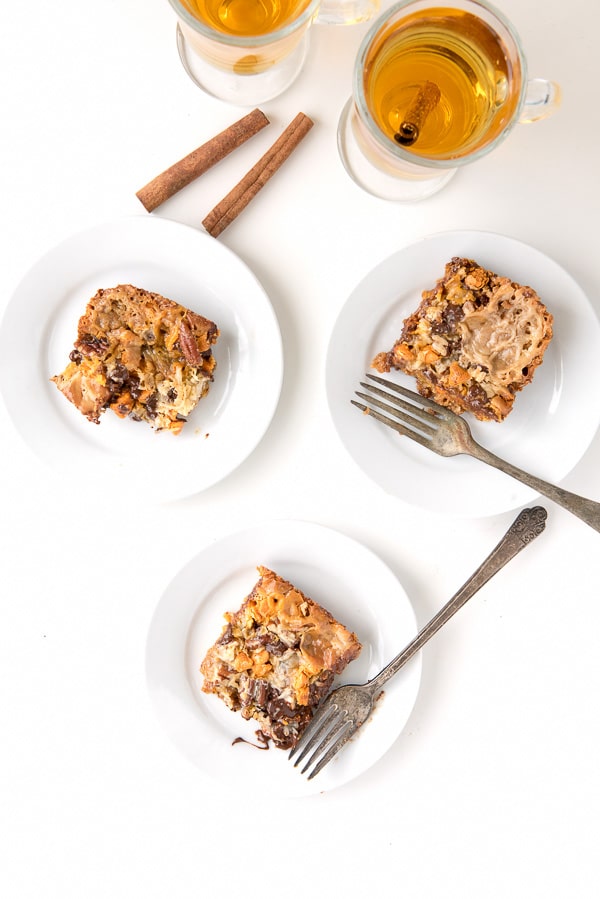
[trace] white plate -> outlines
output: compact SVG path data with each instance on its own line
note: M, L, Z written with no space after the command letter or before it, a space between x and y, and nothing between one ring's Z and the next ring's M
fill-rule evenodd
M247 266L222 244L205 233L154 215L143 215L103 224L71 237L45 255L22 280L9 303L0 328L0 383L7 409L21 435L39 457L77 483L77 478L96 479L108 488L113 483L166 501L204 490L226 476L250 454L266 431L278 402L283 372L281 337L276 317L264 290ZM210 391L193 412L180 436L154 432L147 424L121 420L107 411L98 425L88 422L48 379L65 368L76 336L78 319L96 290L126 283L165 295L216 322L222 333L215 348L217 367Z
M445 264L454 256L472 258L485 267L535 289L554 317L554 336L530 385L517 395L513 410L504 422L480 422L468 415L474 438L501 457L553 483L559 482L575 466L591 442L600 423L600 394L586 386L595 382L600 329L596 315L578 284L555 262L532 247L511 238L487 232L458 231L434 235L405 248L383 261L359 283L342 309L332 332L326 363L326 388L331 415L343 444L360 468L386 491L415 506L460 517L482 517L508 511L529 502L536 494L515 480L467 456L442 458L359 412L350 402L377 352L389 350L400 335L404 319L418 307L422 290L431 289L443 274ZM416 390L414 379L394 371L388 377Z
M393 573L369 550L340 533L311 523L275 520L225 538L204 549L182 569L162 595L149 628L146 661L149 692L161 724L180 751L223 789L239 794L255 793L257 783L271 797L299 797L338 787L366 770L383 755L401 732L414 705L420 680L420 655L414 658L386 687L371 719L356 739L311 782L289 763L286 752L272 747L266 752L242 743L231 744L240 735L256 743L256 724L229 710L219 698L201 693L200 662L223 628L225 611L236 611L258 578L257 565L267 565L330 611L339 620L356 633L363 646L360 656L347 667L337 682L361 682L375 675L416 633L415 616L405 592Z

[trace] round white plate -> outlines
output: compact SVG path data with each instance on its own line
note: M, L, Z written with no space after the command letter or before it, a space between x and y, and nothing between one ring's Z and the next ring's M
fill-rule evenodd
M600 329L595 313L580 287L559 265L539 251L512 238L485 232L458 231L434 235L403 249L382 262L359 283L340 312L329 344L326 367L326 388L331 414L340 438L353 459L365 473L389 493L413 505L439 513L462 517L484 517L514 509L530 501L536 494L513 479L469 457L442 458L361 413L350 401L378 351L389 351L400 335L404 319L418 307L422 291L433 288L452 256L469 257L498 274L534 288L554 317L554 336L531 383L518 394L512 411L504 423L481 422L467 416L474 438L491 451L531 473L557 484L575 466L595 436L600 420L600 393L585 388L595 381ZM416 391L415 380L394 370L386 376Z
M205 233L161 217L143 215L109 222L73 236L46 254L23 279L9 303L0 328L0 385L8 411L21 435L39 457L54 468L61 469L75 483L96 481L109 490L116 480L119 489L130 487L152 499L173 500L206 489L231 472L250 454L265 433L277 406L283 374L281 335L274 311L263 289L249 268L229 249ZM87 303L99 288L106 288L127 282L174 300L216 322L221 333L214 351L217 365L209 394L196 406L180 436L153 431L147 424L120 419L107 410L98 426L88 421L58 390L49 377L63 370L76 337L78 321Z
M233 740L240 735L256 744L257 724L228 709L218 697L202 693L199 669L206 652L222 632L225 611L237 611L259 577L255 567L263 564L291 582L357 634L363 648L359 657L342 672L337 683L361 682L375 675L417 633L414 612L403 588L386 565L369 550L340 533L312 523L284 520L267 522L247 531L233 534L205 548L182 569L167 588L159 602L149 629L146 660L149 692L160 721L179 750L222 788L237 795L255 792L257 783L272 797L298 797L333 789L353 779L376 762L399 736L409 716L417 696L421 667L419 654L387 686L373 714L360 733L324 770L311 781L288 761L288 752L272 747L266 752Z

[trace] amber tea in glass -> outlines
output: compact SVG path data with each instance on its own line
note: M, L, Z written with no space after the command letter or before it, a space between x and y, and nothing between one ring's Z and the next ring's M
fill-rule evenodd
M309 46L309 32L318 10L320 0L169 0L177 15L177 43L180 57L185 69L195 83L206 92L221 99L240 105L255 105L279 95L294 81L302 69Z
M452 159L468 153L495 139L513 118L521 93L521 73L518 62L510 59L499 35L479 17L459 9L434 8L413 13L398 26L383 28L369 49L364 64L364 92L367 105L381 130L416 155L439 159Z
M519 39L510 22L486 0L454 0L446 6L427 0L400 0L378 18L363 39L355 61L352 96L341 114L338 130L338 146L343 163L353 179L366 190L382 198L408 201L424 199L441 189L462 165L472 162L498 145L517 122L535 121L553 113L560 103L560 90L553 82L542 79L527 79L526 61Z
M245 37L252 37L269 34L293 22L308 5L308 0L183 0L183 5L196 17L210 27L227 34Z

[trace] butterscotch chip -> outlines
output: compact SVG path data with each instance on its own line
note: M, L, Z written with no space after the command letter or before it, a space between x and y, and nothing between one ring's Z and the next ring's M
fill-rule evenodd
M90 422L99 423L101 414L109 408L119 416L148 422L153 428L179 434L189 414L208 391L216 363L211 349L220 334L216 324L179 304L158 294L129 285L120 285L110 289L100 289L90 300L78 324L77 338L67 366L63 372L51 378L59 389Z
M335 619L329 612L268 568L258 566L260 578L237 612L225 614L227 623L218 639L208 651L199 669L204 679L202 688L205 693L216 694L232 711L239 711L244 718L257 720L262 733L280 748L287 749L295 746L323 696L329 691L333 680L361 651L361 645L356 636Z
M419 393L460 414L470 411L477 419L503 421L512 409L516 394L530 383L553 335L553 318L533 288L519 284L485 269L472 260L455 257L445 266L445 273L432 290L423 291L421 304L404 322L400 337L390 350L377 354L371 365L382 373L395 368L415 377Z

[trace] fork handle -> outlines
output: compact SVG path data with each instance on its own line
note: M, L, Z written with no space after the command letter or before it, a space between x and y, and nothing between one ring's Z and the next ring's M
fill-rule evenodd
M547 513L543 507L537 506L521 511L497 546L465 583L431 620L426 624L412 641L374 678L366 683L372 695L377 695L385 683L403 667L471 597L513 558L544 530Z
M473 441L468 450L469 454L520 481L540 494L552 500L579 518L595 530L600 532L600 503L577 495L547 482L522 470L510 463L500 458L488 450Z

